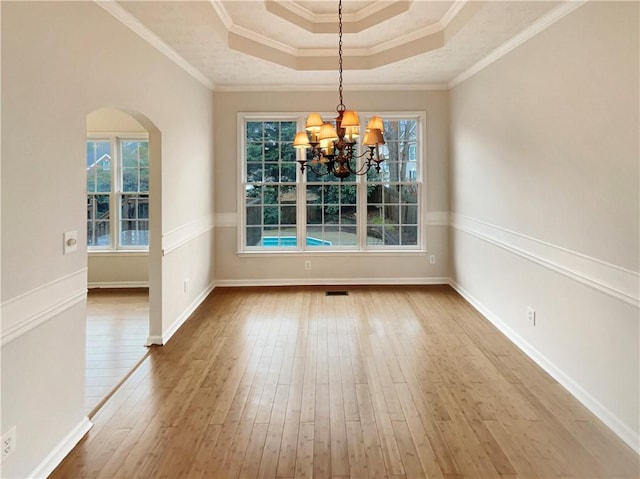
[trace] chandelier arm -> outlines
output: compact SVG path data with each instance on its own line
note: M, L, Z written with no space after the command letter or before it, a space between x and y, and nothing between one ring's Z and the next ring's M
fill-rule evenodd
M348 160L345 164L350 173L360 176L365 175L371 168L372 166L370 158L368 161L363 163L361 167L357 170L352 168L351 164Z
M328 167L330 166L327 166L327 171L325 172L321 172L315 169L312 165L312 164L307 162L306 167L307 168L315 174L315 175L320 177L329 175L334 171Z
M355 159L358 159L363 158L368 155L367 160L373 161L373 147L367 146L367 150L358 155L354 154L351 156Z

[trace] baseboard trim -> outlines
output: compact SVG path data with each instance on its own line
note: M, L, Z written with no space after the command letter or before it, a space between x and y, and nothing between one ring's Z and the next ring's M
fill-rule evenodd
M446 277L418 278L322 278L300 279L254 279L232 280L224 280L216 281L215 287L239 287L282 286L347 285L436 285L449 284L450 279Z
M48 477L63 460L80 441L93 426L88 417L85 417L51 452L32 473L28 478L38 479Z
M481 314L488 320L513 343L560 384L597 417L601 420L619 437L638 454L640 454L640 436L637 435L613 413L590 394L544 355L532 346L489 309L462 287L453 280L450 280L450 285Z
M116 281L114 282L88 282L88 289L103 289L137 288L149 288L149 281Z
M161 343L154 342L159 338L156 336L149 336L147 343L150 344L166 344L170 339L184 323L193 313L197 308L216 287L215 283L211 283L185 310L162 335Z
M145 346L150 346L154 345L159 346L163 345L163 340L162 336L156 335L152 335L154 336L148 336Z

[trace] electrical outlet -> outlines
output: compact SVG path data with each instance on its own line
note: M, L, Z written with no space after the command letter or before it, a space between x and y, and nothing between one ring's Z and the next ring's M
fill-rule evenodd
M184 292L186 293L188 289L189 279L184 279Z
M530 307L528 307L527 310L527 318L529 322L532 326L535 326L536 324L536 313L534 309Z
M432 254L432 255L429 256L429 263L432 264L436 264L436 256Z
M6 433L2 437L1 444L2 452L1 456L3 460L8 456L15 452L16 448L16 427L14 426Z
M311 270L311 261L307 260L304 264L305 270Z

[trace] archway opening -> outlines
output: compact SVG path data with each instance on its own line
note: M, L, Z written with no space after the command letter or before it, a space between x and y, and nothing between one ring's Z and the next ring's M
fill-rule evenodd
M160 131L145 115L125 109L106 107L95 110L87 115L86 160L87 184L87 224L86 233L89 296L87 311L87 354L85 407L89 415L93 415L146 356L147 347L161 331L161 197L160 193L161 173Z

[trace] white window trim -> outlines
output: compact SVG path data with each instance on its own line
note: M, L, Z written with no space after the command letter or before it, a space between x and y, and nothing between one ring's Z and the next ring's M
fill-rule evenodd
M261 247L245 247L246 235L245 181L246 175L246 141L245 124L249 121L295 121L297 125L296 131L303 131L305 127L305 119L310 112L237 112L237 170L238 184L237 203L238 207L237 246L237 255L242 257L287 256L347 256L351 255L364 256L395 256L399 254L413 256L424 256L428 253L427 236L427 186L426 111L360 111L359 115L361 119L375 115L381 116L385 119L414 119L418 120L416 158L418 169L416 182L420 184L418 199L419 211L419 222L416 246L388 246L374 248L366 244L366 221L362 221L362 208L358 208L357 218L358 238L359 244L354 246L315 247L307 250L304 234L306 222L306 175L302 175L298 164L296 170L297 202L296 218L297 246L268 249ZM357 206L366 205L366 188L358 187ZM335 116L336 112L320 112L321 116L328 119ZM362 177L357 175L355 182L359 185L366 180Z
M111 151L111 182L112 186L109 193L110 237L110 246L87 246L88 255L95 256L103 256L148 255L149 250L149 246L140 246L128 245L125 247L119 247L119 241L121 226L121 221L119 208L120 202L116 201L122 193L122 179L121 172L122 164L120 159L119 140L140 140L149 141L148 133L144 132L137 133L105 132L87 132L86 141L100 141L109 140ZM86 194L87 198L89 194L87 190Z

